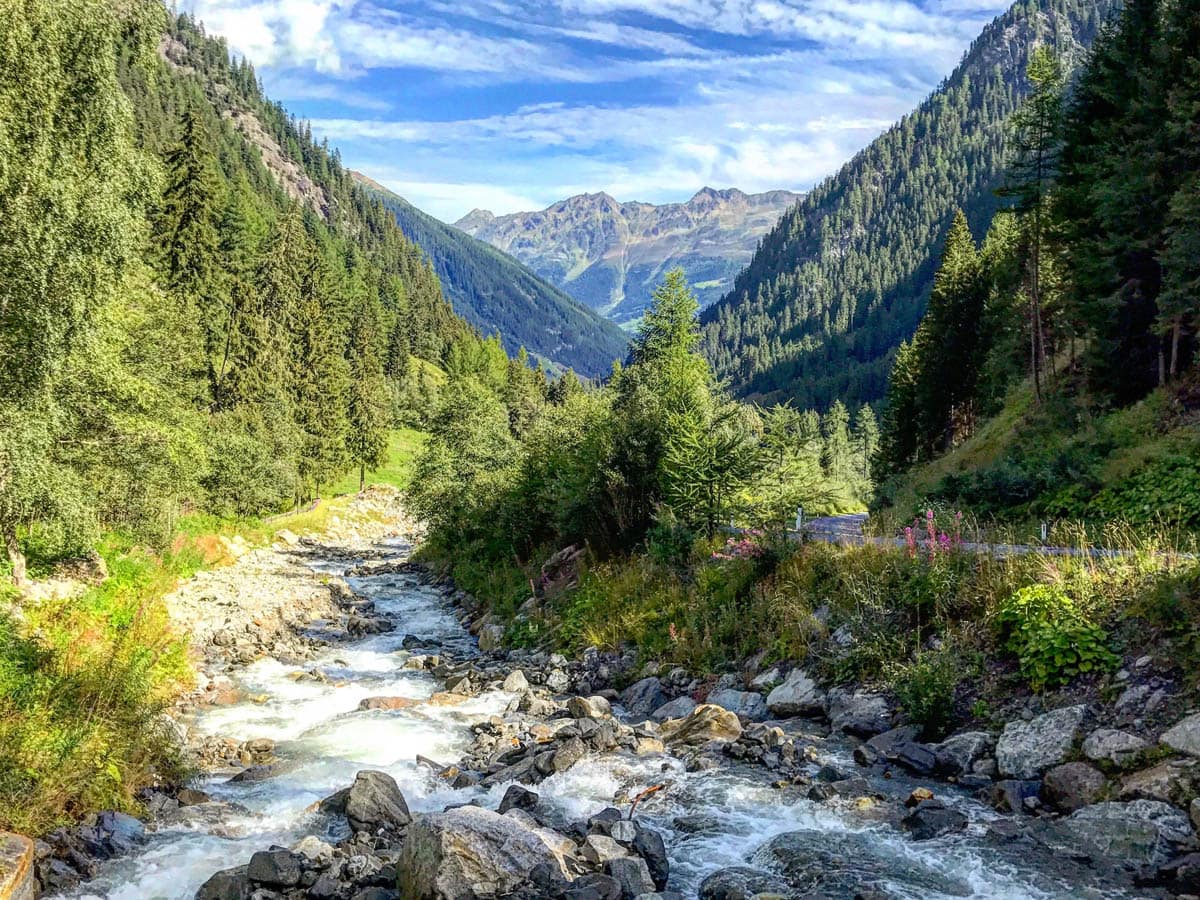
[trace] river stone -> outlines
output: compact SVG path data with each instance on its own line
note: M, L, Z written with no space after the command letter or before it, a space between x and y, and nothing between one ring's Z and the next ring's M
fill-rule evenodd
M1092 732L1084 741L1081 748L1085 757L1094 762L1106 762L1119 766L1123 765L1140 752L1148 748L1148 744L1139 737L1120 730L1108 728L1101 728Z
M867 738L884 732L892 728L892 712L889 704L883 695L866 691L835 688L828 693L828 714L834 731L841 731L860 737Z
M967 884L924 865L908 856L901 847L892 848L879 834L807 830L778 835L756 853L753 860L779 871L790 887L785 896L801 895L808 900L844 900L866 887L881 882L895 883L907 893L922 896L939 893L954 897L967 897L971 892Z
M750 685L752 689L763 691L770 691L784 681L783 677L778 666L774 666L759 674L751 680Z
M802 669L796 668L789 673L782 683L774 687L767 696L766 705L771 715L779 717L824 715L826 696L824 691Z
M609 702L601 696L582 697L576 696L569 699L567 703L567 710L573 718L607 718L611 716L612 712Z
M519 693L529 690L530 686L528 681L523 671L519 669L514 669L505 679L502 685L502 689L508 692Z
M546 864L555 872L569 879L562 852L548 836L526 827L516 820L479 807L467 806L418 817L409 828L398 865L401 895L412 900L469 900L515 891L523 884L536 866Z
M655 885L646 862L639 857L623 856L607 860L604 865L605 874L617 881L620 886L623 900L632 900L655 891Z
M501 646L505 632L504 626L497 624L491 624L481 627L477 636L479 649L484 652L491 651L497 649Z
M1041 839L1054 849L1072 856L1084 856L1129 866L1157 865L1166 861L1177 845L1191 841L1193 829L1182 811L1166 803L1148 800L1138 800L1130 802L1105 802L1085 807L1065 818L1045 825L1040 835Z
M1157 800L1185 807L1191 799L1200 795L1200 762L1190 759L1174 759L1164 761L1152 767L1128 775L1122 780L1118 796L1122 800L1135 800L1140 799Z
M690 697L684 695L671 700L655 709L649 717L654 720L660 722L672 719L682 718L695 709L698 704Z
M1107 781L1103 774L1092 766L1084 762L1069 762L1050 769L1045 775L1042 788L1042 794L1049 804L1063 812L1072 812L1098 801L1103 793Z
M777 875L758 869L745 866L737 866L716 871L703 880L699 890L699 900L751 900L762 895L772 895L785 896L790 892L789 884Z
M197 891L195 895L195 900L245 900L251 895L251 887L249 878L247 874L248 867L244 865L235 868L219 871L210 877Z
M943 774L956 775L970 772L974 763L991 752L996 744L992 735L985 732L964 732L950 737L933 747L936 758L935 770Z
M1196 713L1182 720L1162 735L1161 742L1179 752L1200 757L1200 713Z
M507 789L500 802L498 812L503 815L511 809L530 810L535 808L539 801L539 795L535 792L514 783Z
M748 722L754 722L764 720L767 716L767 707L760 693L727 689L723 689L711 692L705 702L717 705L736 714L741 719Z
M637 824L637 833L633 843L633 849L645 862L649 870L654 884L657 890L664 890L668 882L670 865L665 843L661 835L656 831Z
M250 881L270 887L293 887L300 883L303 870L303 857L284 848L276 848L271 850L259 851L252 855L246 873Z
M378 696L363 699L358 706L359 711L378 710L396 710L409 708L422 702L412 698L393 696Z
M412 819L405 800L394 778L383 772L366 770L357 773L354 785L350 788L345 805L345 814L355 832L376 830L380 828L393 828L407 826Z
M1006 725L997 743L996 756L1000 775L1024 779L1036 778L1047 769L1066 761L1076 741L1086 710L1086 705L1078 705L1048 712L1029 721L1012 721Z
M580 848L580 854L587 860L597 866L602 866L612 859L628 856L630 852L613 838L602 834L593 834L588 836Z
M634 719L649 717L654 711L667 702L668 698L663 689L661 681L656 677L651 676L636 682L625 689L620 695L620 700L628 715Z
M743 730L737 715L719 706L711 704L702 704L682 719L666 721L662 726L662 740L669 746L692 746L714 741L732 742L739 738Z
M939 800L932 799L921 801L900 823L918 841L929 840L947 834L963 831L967 827L968 821L967 816L957 810L948 807Z

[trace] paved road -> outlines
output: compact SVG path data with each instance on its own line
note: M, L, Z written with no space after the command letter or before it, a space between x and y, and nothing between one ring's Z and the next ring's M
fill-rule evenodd
M866 545L903 547L907 544L902 537L865 536L864 531L868 516L865 512L844 515L813 518L805 521L802 530L803 537L828 543L855 545ZM1034 553L1049 556L1086 556L1094 558L1116 558L1135 555L1134 551L1102 548L1087 548L1022 544L963 542L959 548L963 550L1000 557L1024 555ZM1197 558L1195 554L1180 553L1178 558L1189 559ZM923 533L918 536L923 546L927 536ZM791 533L797 537L801 535L793 529Z

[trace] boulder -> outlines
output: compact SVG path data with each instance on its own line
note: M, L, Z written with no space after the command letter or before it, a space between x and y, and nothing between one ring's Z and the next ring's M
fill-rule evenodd
M665 843L662 837L658 832L638 824L636 828L636 834L631 848L645 861L656 889L664 890L668 882L670 865Z
M851 897L882 882L895 886L896 892L908 896L928 896L932 895L969 896L971 892L966 883L941 872L908 855L902 847L892 845L870 832L843 832L820 830L807 830L787 833L775 837L756 853L752 861L778 871L791 889L782 895L818 898Z
M802 669L796 668L791 671L783 681L772 689L766 698L766 706L772 716L781 717L823 715L825 711L826 693Z
M736 714L742 720L746 722L755 722L764 720L767 716L767 707L761 695L756 692L741 691L730 689L724 689L711 692L705 702L717 705Z
M974 763L991 752L996 744L993 736L985 732L964 732L947 738L939 744L933 746L936 759L935 770L943 774L956 775L970 772Z
M604 873L615 880L620 885L622 900L632 900L655 891L655 885L646 862L638 857L624 856L608 860L604 865Z
M418 817L409 828L398 865L401 895L412 900L470 900L519 890L536 867L544 865L552 872L569 880L571 876L566 867L561 835L529 828L515 819L478 807L467 806Z
M1147 742L1136 736L1120 730L1108 728L1100 728L1090 733L1084 741L1081 748L1085 757L1092 762L1106 762L1120 767L1126 764L1139 753L1148 747Z
M1041 782L1036 780L1005 779L997 782L991 787L990 800L993 807L1002 812L1020 813L1026 810L1026 800L1038 798L1041 788Z
M1000 775L1025 779L1035 778L1048 769L1066 761L1077 739L1086 711L1086 706L1078 705L1048 712L1029 721L1012 721L1006 725L997 743L996 757Z
M778 667L774 666L759 674L751 680L750 685L752 689L762 691L769 691L782 683L784 679Z
M611 837L600 834L593 834L587 836L580 848L580 855L594 865L602 867L610 860L630 855L628 850Z
M682 718L695 709L698 704L691 698L685 695L671 700L655 709L649 717L655 721L661 722L671 719Z
M892 710L884 695L865 691L835 688L828 694L828 713L833 729L866 738L885 732L892 727Z
M39 894L35 877L35 850L33 842L28 838L15 834L0 832L0 897L4 900L33 900Z
M659 678L651 676L642 679L627 687L620 695L620 700L628 715L634 719L641 719L648 718L652 712L667 702L668 698L665 693Z
M539 801L539 795L535 792L514 784L507 789L500 802L498 810L502 815L512 809L530 810L535 808Z
M932 748L924 744L911 742L901 742L895 745L889 757L894 762L911 772L918 775L927 775L933 772L936 762L936 755Z
M530 686L528 681L522 670L516 668L506 677L502 685L503 690L514 693L520 693L529 690Z
M662 739L667 746L695 746L712 741L735 742L742 733L742 727L737 715L719 706L711 704L705 704L699 706L682 719L671 720L662 724Z
M503 626L498 624L488 624L480 628L477 636L479 649L484 652L495 650L499 648L503 641L505 630Z
M1200 713L1196 713L1182 720L1162 735L1161 742L1177 752L1188 754L1192 756L1200 757Z
M1058 821L1046 824L1038 836L1053 849L1068 855L1129 866L1160 865L1172 855L1177 847L1193 839L1193 830L1184 813L1170 804L1147 800L1128 802L1105 802L1085 807Z
M353 830L373 832L381 828L392 829L407 826L412 819L406 803L394 778L382 772L366 770L358 772L346 798L344 812Z
M737 866L716 871L703 880L699 890L699 900L749 900L764 895L787 896L790 892L790 885L776 874L746 866Z
M1118 794L1119 800L1135 800L1139 799L1156 800L1184 807L1194 798L1200 795L1200 762L1192 759L1170 759L1151 767L1128 775L1122 780Z
M1085 762L1070 762L1052 768L1045 774L1042 787L1042 796L1052 806L1062 812L1072 812L1096 802L1101 798L1107 781L1104 775L1097 769Z
M210 877L197 891L195 895L195 900L245 900L251 896L252 888L247 873L248 867L244 865L235 868L219 871Z
M299 884L303 873L304 857L283 848L255 852L252 856L245 874L251 882L269 887L293 887Z
M583 697L576 696L569 699L567 703L567 710L573 718L606 718L611 716L612 712L609 702L604 698L599 696Z
M941 801L935 799L923 800L900 822L916 841L929 840L947 834L964 831L968 823L967 816L959 811L945 806Z

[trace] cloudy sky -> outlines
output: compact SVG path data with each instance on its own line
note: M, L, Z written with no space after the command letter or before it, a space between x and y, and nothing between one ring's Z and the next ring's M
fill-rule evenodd
M476 206L500 213L540 208L571 194L604 190L621 200L666 202L686 199L703 185L757 191L775 188L805 189L827 174L913 106L950 72L981 27L1007 6L995 0L435 0L185 0L181 3L256 65L271 97L312 122L314 131L342 149L343 159L445 221L453 221Z

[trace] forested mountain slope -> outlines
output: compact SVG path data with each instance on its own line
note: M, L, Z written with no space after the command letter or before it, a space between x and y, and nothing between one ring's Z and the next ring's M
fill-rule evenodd
M1112 0L1021 0L984 30L953 74L916 110L868 146L783 216L723 300L703 313L705 353L740 396L773 400L793 398L800 407L825 407L837 397L850 406L882 399L895 348L913 333L924 311L934 270L953 211L962 207L975 234L980 234L1000 203L993 192L1001 185L1005 161L1006 121L1028 89L1024 73L1032 47L1049 43L1070 63L1091 41L1113 5Z
M624 355L627 337L618 327L544 280L516 259L473 237L430 216L364 175L354 173L357 180L371 191L395 217L403 232L427 253L441 281L442 288L457 313L485 333L499 332L505 348L513 355L522 345L534 356L558 368L571 368L588 376L607 375L614 360Z
M543 210L496 216L485 210L474 210L454 226L522 260L541 276L616 322L631 322L641 316L664 273L677 266L684 269L702 308L718 300L729 288L735 276L752 256L759 240L800 196L784 189L749 195L737 189L716 190L706 186L686 202L657 205L641 202L619 202L604 192L572 196Z

